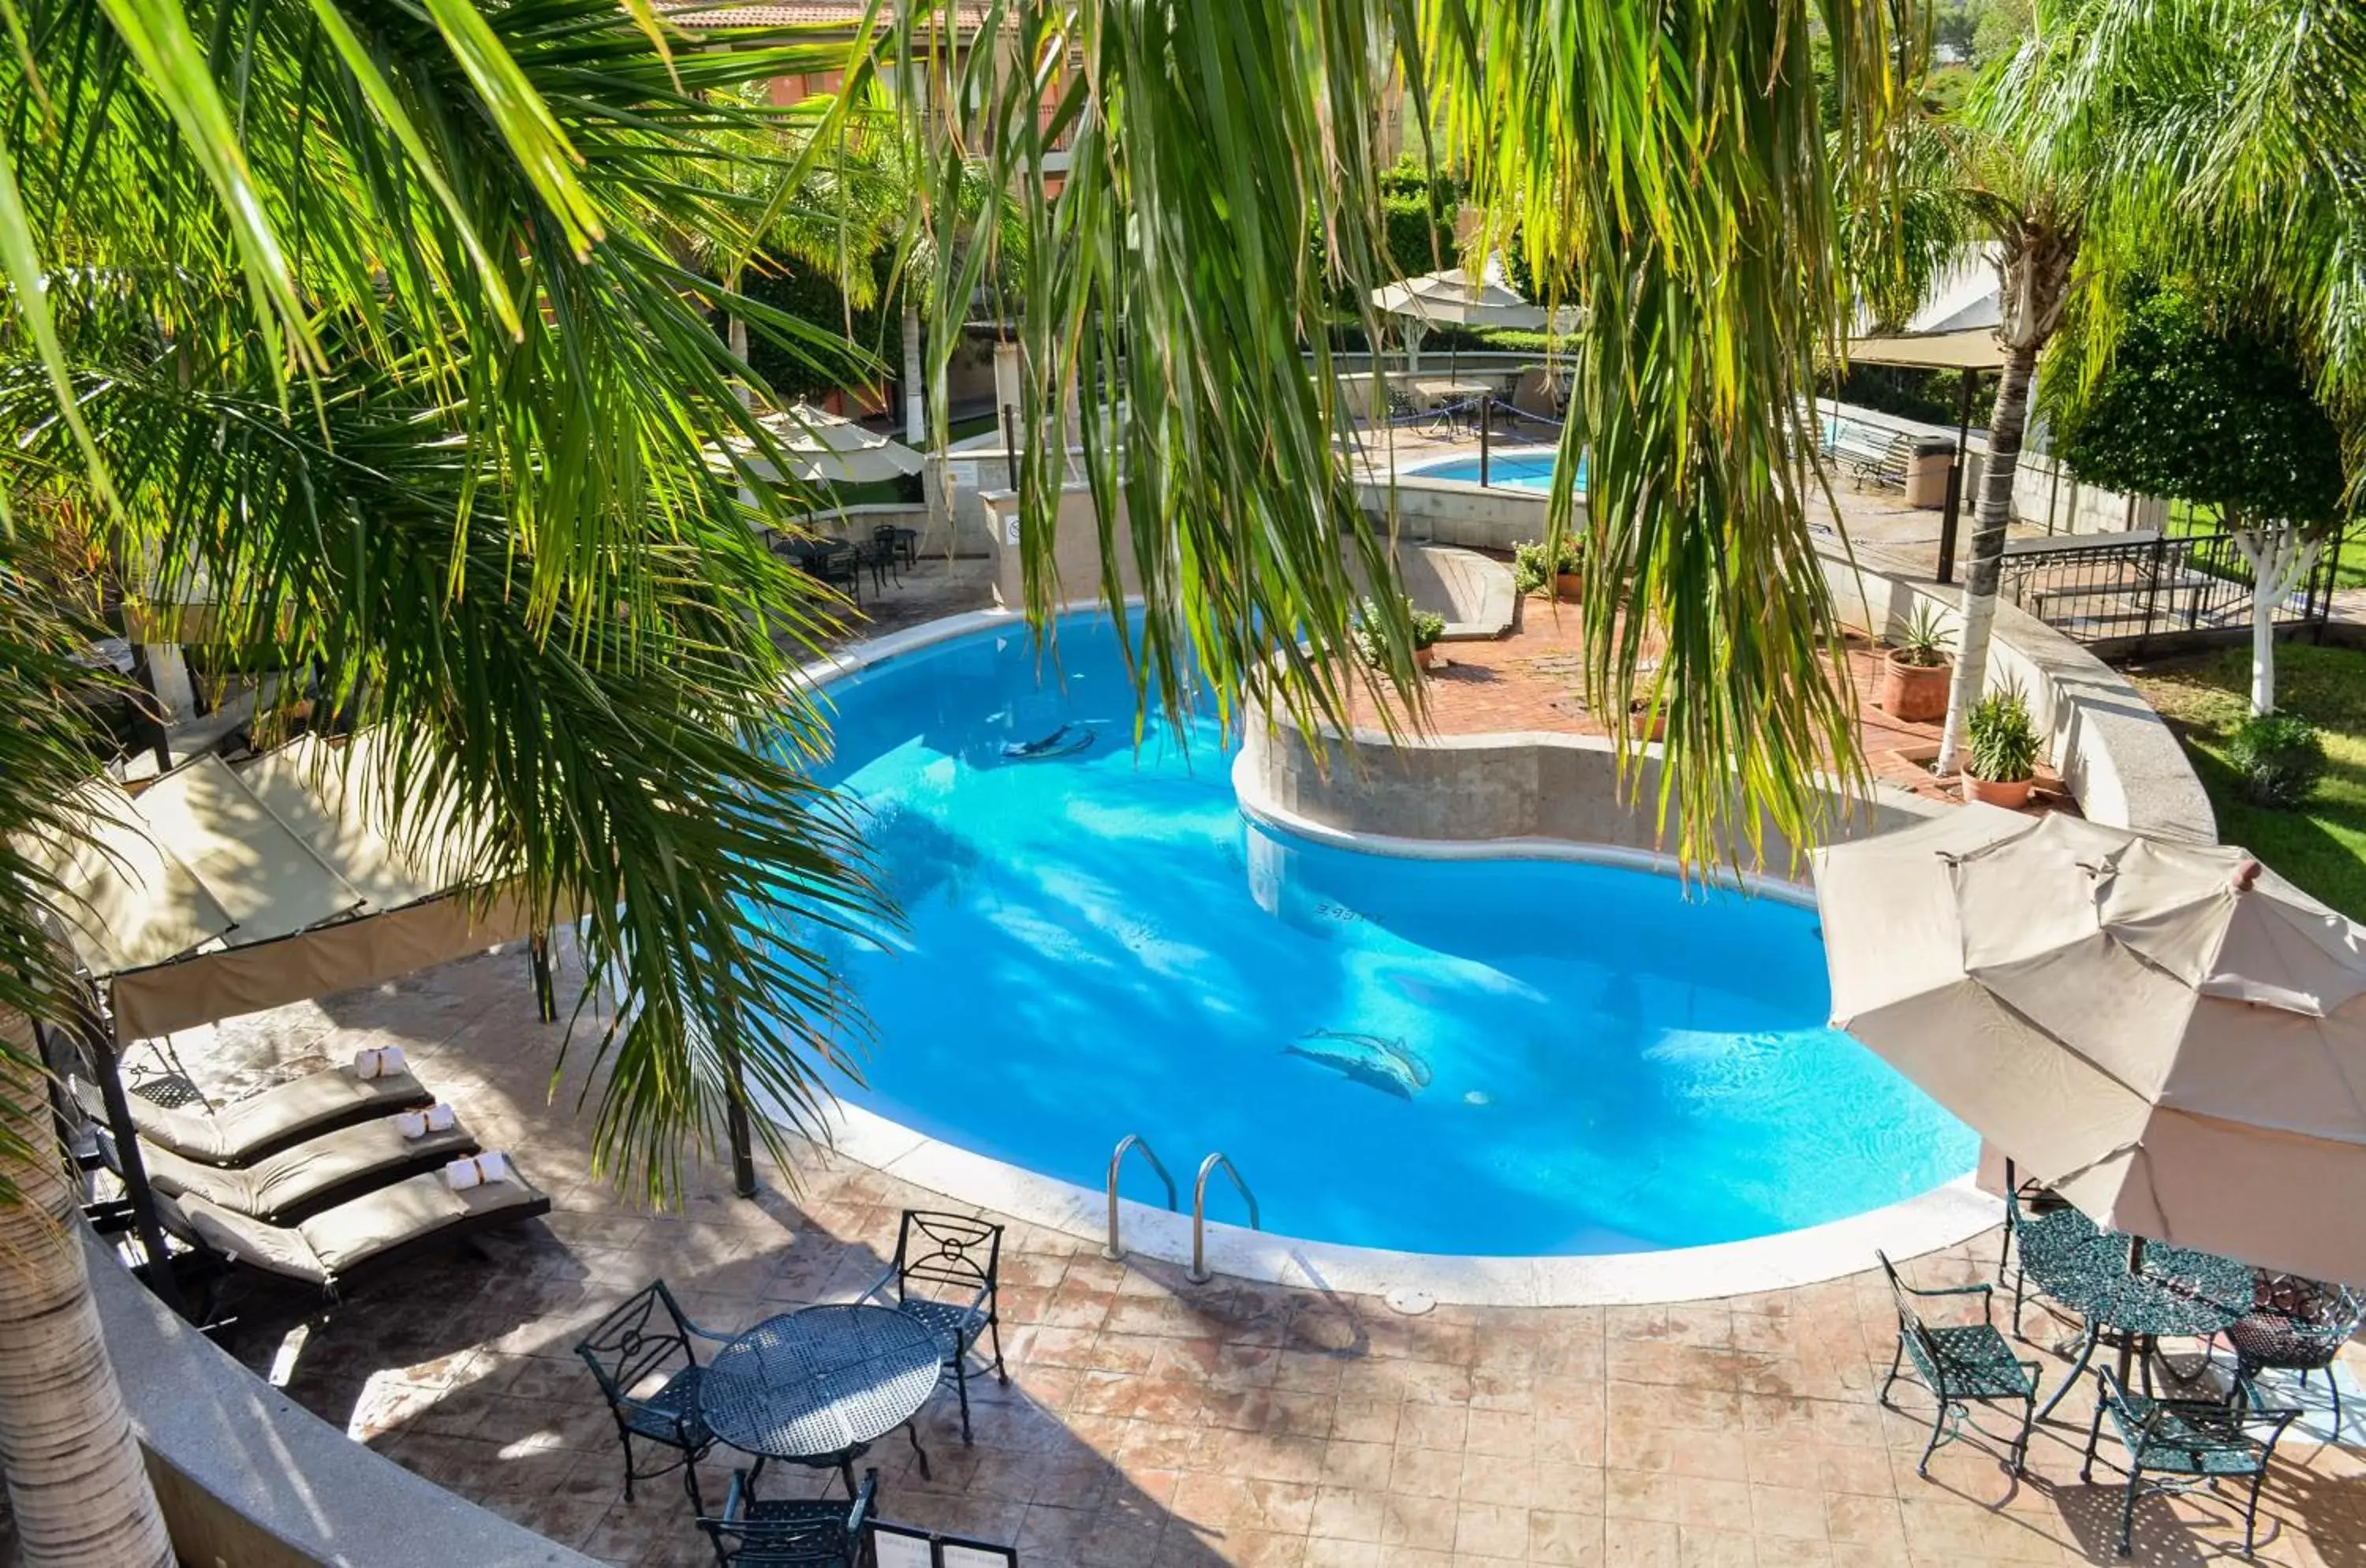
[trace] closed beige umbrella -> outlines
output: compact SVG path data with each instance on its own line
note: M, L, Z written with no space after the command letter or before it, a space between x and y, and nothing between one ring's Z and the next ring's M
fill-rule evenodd
M1849 1030L2034 1177L2112 1228L2325 1280L2366 1279L2366 932L2231 847L2172 843L2060 815L2038 818L1969 807L1916 829L1820 851L1815 864L1837 1025Z

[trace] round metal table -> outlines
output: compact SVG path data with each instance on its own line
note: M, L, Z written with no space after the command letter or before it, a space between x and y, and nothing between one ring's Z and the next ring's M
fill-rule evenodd
M2082 1318L2085 1326L2076 1360L2037 1417L2043 1420L2078 1382L2104 1336L2117 1336L2120 1380L2124 1386L2140 1346L2147 1352L2159 1337L2203 1337L2221 1332L2252 1310L2254 1276L2248 1265L2216 1255L2164 1244L2139 1242L2126 1234L2098 1229L2072 1245L2024 1249L2023 1269L2045 1294Z
M922 1324L891 1308L871 1305L820 1305L776 1316L744 1332L714 1355L699 1384L701 1416L718 1440L763 1460L769 1459L838 1469L853 1494L852 1461L878 1438L904 1426L926 1477L928 1460L909 1425L937 1388L944 1360L943 1344Z

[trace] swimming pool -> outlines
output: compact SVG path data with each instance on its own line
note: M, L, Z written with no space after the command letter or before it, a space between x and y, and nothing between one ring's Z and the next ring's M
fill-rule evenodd
M1348 1245L1456 1255L1600 1254L1745 1239L1853 1214L1936 1188L1971 1168L1974 1136L1855 1042L1823 1026L1829 1002L1812 911L1763 897L1696 897L1650 873L1557 861L1406 861L1313 844L1243 820L1230 788L1224 739L1204 720L1132 750L1133 699L1109 621L1087 615L1061 622L1055 669L1017 627L960 635L833 682L838 754L823 776L864 804L883 872L910 924L874 941L838 939L832 955L876 1027L862 1082L832 1085L851 1101L948 1144L1094 1189L1120 1136L1144 1134L1183 1181L1207 1151L1224 1149L1257 1192L1267 1230ZM1134 1169L1127 1191L1154 1198L1155 1180Z
M1557 459L1553 449L1530 447L1492 454L1488 463L1488 482L1493 486L1542 491L1549 489ZM1481 462L1476 457L1449 459L1406 470L1404 477L1447 479L1472 483L1481 482ZM1581 457L1572 482L1582 490L1585 477L1584 463Z

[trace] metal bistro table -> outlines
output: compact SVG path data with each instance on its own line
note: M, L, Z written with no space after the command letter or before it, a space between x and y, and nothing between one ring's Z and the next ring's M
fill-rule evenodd
M2093 1233L2072 1245L2023 1250L2023 1269L2045 1294L2081 1317L2085 1325L2075 1362L2035 1419L2044 1420L2079 1381L2106 1334L2118 1337L2118 1377L2125 1387L2139 1350L2146 1357L2145 1377L2150 1387L2149 1359L2159 1337L2203 1337L2221 1332L2251 1311L2253 1271L2240 1261L2189 1248L2153 1243L2090 1225Z
M770 1318L738 1337L713 1357L699 1386L701 1414L716 1438L763 1461L770 1459L839 1471L851 1497L855 1490L852 1463L875 1440L904 1426L925 1478L930 1473L927 1457L910 1424L938 1386L945 1356L941 1342L918 1321L893 1309L868 1305L819 1305Z

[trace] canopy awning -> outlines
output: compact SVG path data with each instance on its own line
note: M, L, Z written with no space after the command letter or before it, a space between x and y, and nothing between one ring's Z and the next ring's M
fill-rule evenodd
M1881 333L1849 339L1845 356L1850 364L1885 365L1923 368L1987 370L2002 368L2005 354L1993 327L1983 326L1941 332Z
M479 836L473 825L447 815L420 853L399 849L388 815L396 797L366 736L339 747L310 736L236 768L206 755L162 775L135 796L107 777L84 784L73 801L86 828L84 838L47 847L46 865L62 888L63 935L86 973L107 994L118 1043L388 979L525 935L538 924L513 888L485 886L464 876Z

